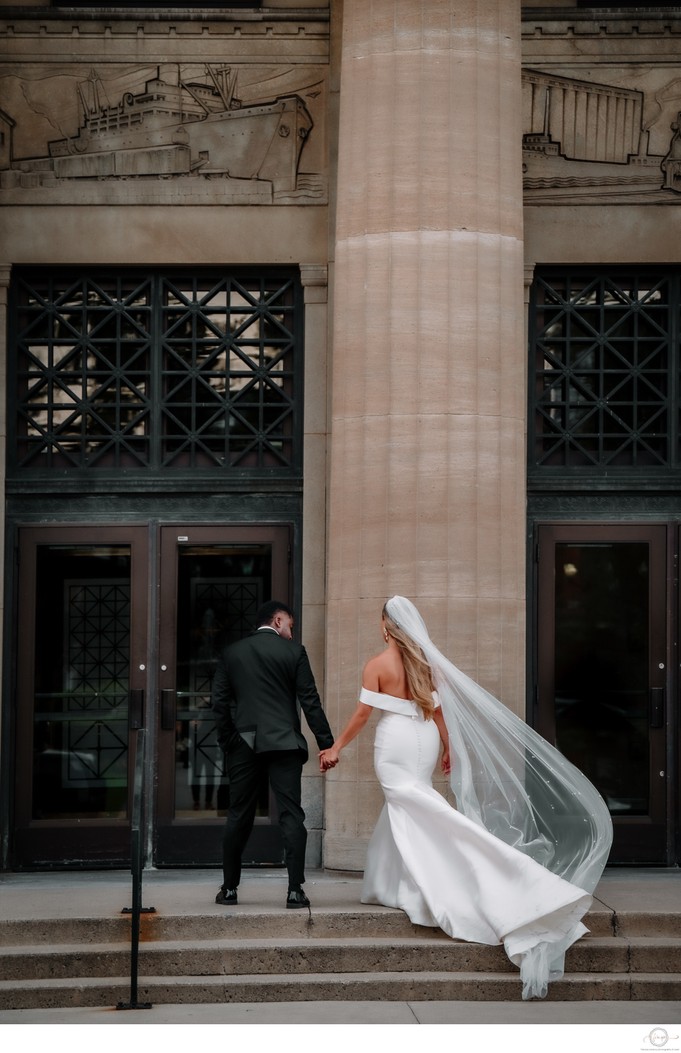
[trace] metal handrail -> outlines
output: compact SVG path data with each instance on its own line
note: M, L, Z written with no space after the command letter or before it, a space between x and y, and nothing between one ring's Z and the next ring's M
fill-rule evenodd
M144 787L144 767L146 732L144 728L133 728L134 756L134 775L131 823L131 863L132 885L132 908L124 908L122 913L131 913L130 1002L119 1002L116 1007L118 1010L137 1009L148 1009L152 1007L152 1002L138 1002L138 978L140 919L142 913L155 913L155 907L142 908L142 878L144 863L143 819Z

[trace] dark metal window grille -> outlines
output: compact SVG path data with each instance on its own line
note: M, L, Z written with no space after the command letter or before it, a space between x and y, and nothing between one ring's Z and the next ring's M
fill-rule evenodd
M222 0L52 0L52 6L56 8L64 7L83 8L107 8L107 14L118 9L135 8L136 10L149 11L158 14L180 7L190 10L194 8L209 9L231 9L246 8L257 9L262 6L262 0L231 0L227 3Z
M636 8L638 11L648 13L660 8L670 7L674 8L678 6L678 0L656 0L651 4L641 3L641 0L612 0L612 3L607 0L577 0L576 5L579 8L590 8L611 9L615 12L629 8Z
M143 471L223 469L289 472L301 463L301 432L302 294L294 273L226 273L208 272L126 275L54 271L18 273L12 292L10 413L9 474L21 476L42 471L96 469Z
M614 469L667 471L680 465L678 413L680 276L679 272L564 270L549 268L539 271L532 289L530 319L530 470L580 469L601 475Z

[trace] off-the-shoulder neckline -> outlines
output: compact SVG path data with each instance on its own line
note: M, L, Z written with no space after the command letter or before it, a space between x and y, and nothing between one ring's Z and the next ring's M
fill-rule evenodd
M413 699L408 699L398 696L394 696L386 692L374 691L363 686L361 690L370 694L392 699L403 702L406 702L411 704L415 703Z

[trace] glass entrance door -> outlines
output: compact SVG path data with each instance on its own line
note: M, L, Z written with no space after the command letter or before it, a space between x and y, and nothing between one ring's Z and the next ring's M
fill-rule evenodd
M15 867L129 865L132 780L131 728L147 727L145 810L150 826L146 832L156 865L208 865L220 863L222 829L229 793L210 709L211 681L221 647L251 631L258 606L272 595L288 600L288 527L29 527L20 529L16 648L16 766L11 860ZM279 831L265 785L245 863L278 865L283 861Z
M210 705L212 680L221 649L252 631L259 606L270 598L288 597L288 529L284 527L220 528L199 527L181 531L171 526L161 530L161 590L159 676L159 785L154 857L158 865L206 865L221 862L221 839L229 793ZM283 864L283 847L266 783L262 788L254 830L244 852L244 865Z
M661 525L541 525L538 532L537 729L591 779L606 800L613 818L615 835L610 861L614 863L665 863L667 849L665 712L671 676L667 637L667 528Z
M129 723L140 716L130 704L142 703L147 682L143 673L147 650L144 600L147 590L147 531L143 528L28 528L21 531L17 646L16 717L17 738L13 856L24 865L43 865L67 861L73 864L125 863L129 856L128 800L130 781Z

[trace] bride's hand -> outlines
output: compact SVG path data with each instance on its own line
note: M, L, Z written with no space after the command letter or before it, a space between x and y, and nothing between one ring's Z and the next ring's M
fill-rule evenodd
M441 764L442 770L445 775L449 775L451 772L451 764L449 750L446 750L443 752Z
M339 760L339 756L338 751L331 747L319 753L320 769L321 772L325 772L336 766Z

